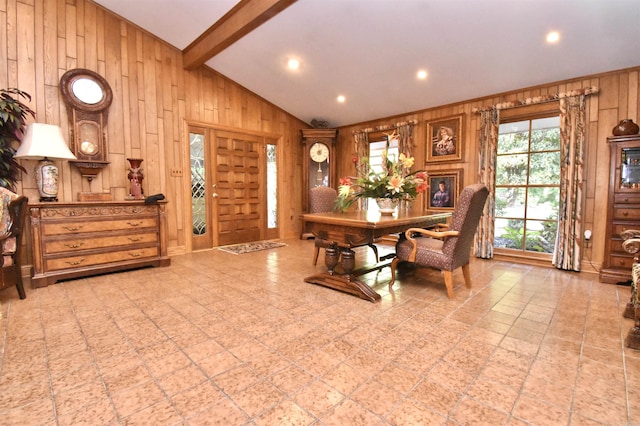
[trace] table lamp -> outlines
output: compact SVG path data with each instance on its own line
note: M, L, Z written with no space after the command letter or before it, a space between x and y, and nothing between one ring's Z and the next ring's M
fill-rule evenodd
M20 159L40 160L35 169L35 177L37 186L40 193L40 201L58 201L57 197L58 191L58 168L52 160L72 160L76 158L69 148L63 137L62 132L59 126L40 123L33 123L27 126L26 132L19 148L13 157Z

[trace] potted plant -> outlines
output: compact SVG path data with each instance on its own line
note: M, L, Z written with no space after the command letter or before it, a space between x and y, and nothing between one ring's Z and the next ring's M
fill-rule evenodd
M0 186L10 190L15 191L15 186L21 172L26 172L22 165L13 157L24 135L26 124L27 116L35 117L35 112L19 99L22 98L31 101L31 96L27 93L15 88L8 89L0 89Z

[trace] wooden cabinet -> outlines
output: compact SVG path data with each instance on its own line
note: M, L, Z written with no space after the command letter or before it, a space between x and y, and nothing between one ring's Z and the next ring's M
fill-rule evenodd
M166 200L155 204L145 204L141 201L124 202L64 203L37 203L29 205L30 211L33 263L32 287L43 287L63 279L74 278L147 266L168 266L170 262L167 252L165 208Z
M609 137L607 141L610 147L610 180L608 200L608 215L606 223L606 232L605 249L603 265L600 275L600 282L616 283L630 280L633 261L633 255L623 251L620 232L630 229L640 230L640 135L629 136Z

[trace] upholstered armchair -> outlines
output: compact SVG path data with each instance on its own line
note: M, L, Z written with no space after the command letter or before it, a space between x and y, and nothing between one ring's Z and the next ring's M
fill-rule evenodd
M24 299L26 295L23 284L21 272L21 241L24 228L25 217L28 200L26 197L18 195L0 186L0 246L2 250L1 278L0 289L4 289L11 286L15 285L17 289L20 299Z
M391 266L392 277L389 283L389 290L392 291L392 287L395 281L396 271L399 262L408 262L419 267L426 267L443 270L444 279L449 299L454 297L452 272L461 266L467 289L471 287L469 264L471 245L489 192L485 185L477 184L465 187L459 196L449 225L441 226L433 230L417 228L411 228L405 232L406 239L401 238L396 245L396 256L393 260Z
M334 206L338 195L336 190L333 188L320 186L310 189L309 194L309 213L324 213L333 211ZM315 248L313 261L313 265L317 264L320 248L327 248L330 244L330 242L317 238L315 240ZM377 247L373 244L368 244L374 252L376 259L377 263L379 260Z

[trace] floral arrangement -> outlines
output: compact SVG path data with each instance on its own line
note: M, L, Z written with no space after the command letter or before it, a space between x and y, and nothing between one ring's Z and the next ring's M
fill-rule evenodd
M384 198L396 200L414 200L418 194L426 191L428 187L426 172L421 170L411 173L410 169L414 164L414 158L401 153L397 158L388 154L389 141L393 136L387 136L387 147L382 154L382 172L376 172L371 170L368 157L354 157L352 161L356 169L357 177L341 177L335 208L338 212L348 209L358 198L373 198L377 199Z

